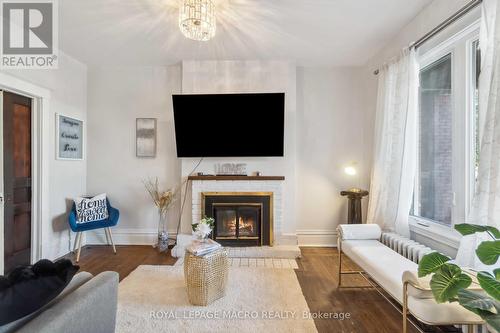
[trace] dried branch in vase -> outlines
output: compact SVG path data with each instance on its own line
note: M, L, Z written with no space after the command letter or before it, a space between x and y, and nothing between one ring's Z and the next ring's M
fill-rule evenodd
M177 192L179 191L182 185L174 188L165 190L161 190L160 187L158 177L157 178L144 180L142 181L153 202L158 209L159 218L158 225L158 241L156 245L160 252L166 251L168 248L168 237L166 217L168 211L175 201Z
M160 190L159 181L157 176L154 180L152 179L143 180L144 185L152 200L159 210L160 214L166 214L169 208L172 206L176 199L176 195L180 187L177 187L172 189L168 189L164 191Z

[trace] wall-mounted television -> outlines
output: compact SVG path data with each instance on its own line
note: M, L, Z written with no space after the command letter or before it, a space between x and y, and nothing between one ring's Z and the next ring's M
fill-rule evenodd
M249 93L247 94L199 94L173 95L173 103L176 143L178 157L263 157L284 156L284 133L285 93Z

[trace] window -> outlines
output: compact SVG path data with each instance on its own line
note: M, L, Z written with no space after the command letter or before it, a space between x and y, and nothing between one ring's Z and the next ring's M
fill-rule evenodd
M417 174L419 187L419 216L427 219L441 222L447 224L451 224L451 214L453 190L452 185L452 136L453 114L452 85L452 56L448 54L420 71L420 110L418 118L419 134L419 166Z
M420 65L420 99L418 117L418 155L412 215L421 222L430 221L450 226L464 222L468 214L477 172L479 153L479 117L477 84L478 70L478 40L479 30L476 24L456 34L447 40L434 47L429 47L419 55Z

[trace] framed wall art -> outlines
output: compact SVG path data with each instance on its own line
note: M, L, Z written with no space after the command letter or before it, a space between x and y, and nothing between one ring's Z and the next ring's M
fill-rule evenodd
M56 158L62 160L84 160L84 124L83 120L67 116L60 114L56 114Z
M157 143L157 118L136 118L136 156L139 157L152 158L156 157Z

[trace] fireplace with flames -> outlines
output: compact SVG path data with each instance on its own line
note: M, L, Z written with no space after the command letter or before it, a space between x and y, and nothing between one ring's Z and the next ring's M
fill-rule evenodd
M221 193L203 193L202 196L203 209L204 215L215 218L215 227L212 236L213 239L222 244L228 246L253 246L272 245L272 193Z

